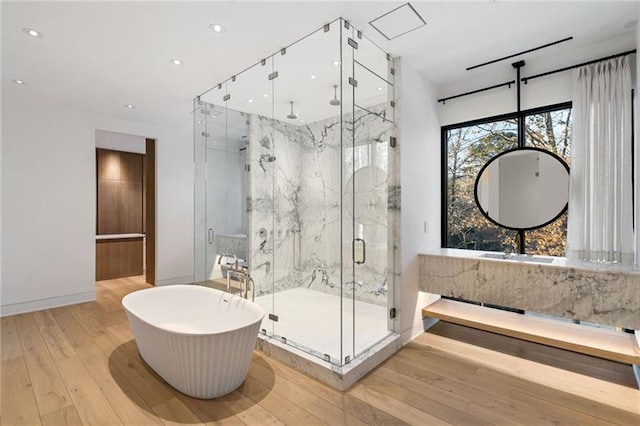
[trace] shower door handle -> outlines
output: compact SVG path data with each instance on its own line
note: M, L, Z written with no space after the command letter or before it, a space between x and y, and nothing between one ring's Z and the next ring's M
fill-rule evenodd
M209 244L213 244L214 240L214 236L215 234L213 229L211 228L209 228L208 231L208 242Z
M364 240L359 238L353 239L353 247L352 245L353 253L352 253L354 264L364 264L366 260L366 244Z

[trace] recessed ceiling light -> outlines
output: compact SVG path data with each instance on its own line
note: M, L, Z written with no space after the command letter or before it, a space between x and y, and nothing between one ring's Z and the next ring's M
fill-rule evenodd
M334 59L332 62L333 65L335 66L339 66L341 63L341 61L337 59Z
M24 85L27 83L22 80L18 79L12 79L11 81L15 83L16 84L20 85Z
M217 33L221 33L225 31L225 28L220 24L216 23L212 23L209 27L211 30Z
M199 120L198 119L197 124L204 124L204 121Z
M378 92L379 91L383 91L383 87L377 87Z
M135 108L135 106L131 104L125 104L124 106L129 109L131 109Z
M306 121L301 119L300 122L300 123L304 123Z
M265 93L263 96L264 98L268 98L269 96L269 95Z
M41 38L43 37L43 34L36 30L31 28L23 28L22 31L26 34L32 37Z
M247 100L248 103L253 103L254 101L254 99L250 98L248 99Z
M316 79L316 75L310 75L310 79Z
M174 64L175 65L182 65L182 61L181 60L176 58L172 58L171 60L170 58L170 63Z

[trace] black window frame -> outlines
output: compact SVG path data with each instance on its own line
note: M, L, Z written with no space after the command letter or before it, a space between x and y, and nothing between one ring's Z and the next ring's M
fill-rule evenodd
M516 121L518 128L518 148L526 147L525 130L526 117L558 110L573 108L573 103L570 101L508 113L442 126L441 127L441 248L448 248L448 146L447 133L451 130L459 128L468 127L499 121L512 120ZM525 231L519 231L521 248L525 244L525 239L523 238Z

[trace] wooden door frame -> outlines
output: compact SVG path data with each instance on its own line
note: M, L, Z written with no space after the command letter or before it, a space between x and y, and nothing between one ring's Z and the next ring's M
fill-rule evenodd
M156 139L146 138L144 173L145 194L144 207L144 217L146 238L145 239L145 256L146 272L145 277L148 284L155 285L156 279L156 191L157 184L156 173Z

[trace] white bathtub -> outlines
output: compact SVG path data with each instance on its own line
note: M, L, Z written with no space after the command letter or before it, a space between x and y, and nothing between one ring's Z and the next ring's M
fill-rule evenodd
M181 392L194 397L206 399L218 397L233 391L245 381L264 311L260 306L247 300L210 288L194 285L172 285L136 291L124 297L122 301L134 334L142 358L168 383Z

